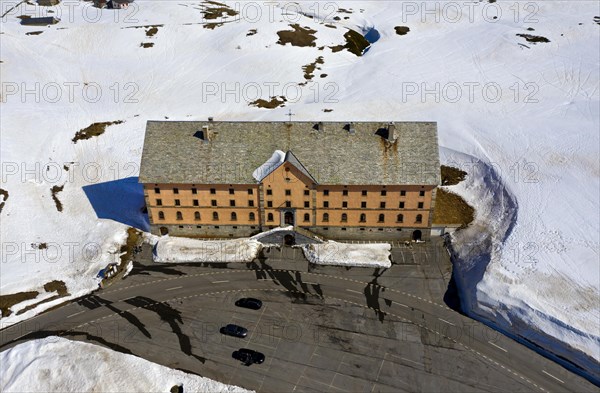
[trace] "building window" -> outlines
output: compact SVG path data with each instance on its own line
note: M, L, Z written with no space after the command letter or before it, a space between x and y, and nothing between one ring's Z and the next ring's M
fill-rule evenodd
M229 194L232 195L234 194L234 189L232 188L229 189Z
M237 216L236 212L232 212L231 215L231 221L237 221Z
M349 207L348 206L348 202L347 201L343 201L342 203L342 207L345 208Z
M211 188L210 190L210 194L216 194L216 189L215 188Z
M200 220L201 218L200 212L196 211L194 214L195 220Z
M419 190L419 195L420 197L424 197L425 195L425 191L421 190L420 192Z
M304 222L309 222L310 220L310 215L307 213L305 213L304 216Z
M406 191L405 190L401 190L400 192L400 196L406 196Z
M235 200L230 200L230 207L235 207Z
M196 188L192 188L192 194L197 194L197 189Z
M329 206L329 202L328 201L324 201L323 203L323 207L326 208L330 207Z
M403 214L398 214L397 217L397 221L398 223L402 223L403 221Z
M386 209L386 202L380 202L380 208L384 209L385 207Z
M367 202L365 201L366 202L361 202L361 208L367 208Z
M324 190L323 192L324 196L329 196L329 190Z
M248 195L253 195L253 189L248 189L247 192L248 190Z
M378 218L378 222L383 223L385 220L385 215L383 214L379 214Z
M193 206L199 206L199 200L195 199L193 201Z
M267 221L268 221L272 222L273 220L273 215L272 213L268 213L267 217Z
M272 195L272 190L271 189L267 189L266 192L267 195Z
M424 203L422 202L418 202L418 207L419 209L423 209L424 205Z
M271 208L272 206L272 201L267 201L267 207Z
M403 209L404 207L405 209L405 202L399 202L399 208Z
M287 196L291 196L291 189L286 189L285 191L285 195Z
M422 221L422 215L420 214L419 213L416 217L416 223L421 223Z
M175 202L175 206L180 206L181 204L180 205L180 201L179 199L175 199L174 202Z
M217 200L211 200L211 206L217 206Z
M156 187L154 189L154 193L156 194L160 194L160 188Z
M347 214L345 213L344 212L341 216L341 222L347 222Z
M365 214L361 214L360 217L360 222L364 222L362 223L366 222L366 216Z
M163 211L159 211L158 214L159 221L160 220L164 220L165 218L164 213Z
M179 194L179 189L177 188L173 188L173 193L175 194Z
M385 190L381 190L381 196L386 196L387 195L387 191Z
M291 207L291 201L286 201L285 204L286 207L289 208Z
M179 220L183 220L183 217L181 212L179 211L177 211L176 214L176 219Z
M158 206L162 206L162 199L156 199L156 205Z
M324 213L323 216L323 222L328 222L329 220L329 215L328 213Z
M342 192L343 196L348 196L348 190L343 190Z
M362 196L367 196L367 190L362 190Z
M348 229L344 227L341 228L342 231L346 231Z
M214 221L218 221L219 219L218 212L213 212L213 219Z
M307 208L311 207L310 206L310 202L309 201L305 201L304 203L304 207Z
M250 212L249 215L249 221L255 221L255 214L254 212Z
M250 207L254 207L254 200L249 200L248 202L248 206Z
M308 190L304 190L304 194L305 196L309 196L310 195L310 191Z

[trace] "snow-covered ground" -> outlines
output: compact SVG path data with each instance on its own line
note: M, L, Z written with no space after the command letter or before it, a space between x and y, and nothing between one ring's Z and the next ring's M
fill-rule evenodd
M316 264L327 265L364 267L385 268L391 267L391 245L386 243L358 244L343 243L332 241L319 244L309 244L301 246L305 256L309 262Z
M0 376L0 390L5 393L36 392L169 392L172 387L178 385L183 386L183 392L201 392L244 393L251 391L235 386L227 385L210 379L165 367L132 355L119 353L96 345L74 341L58 337L47 338L26 342L0 353L0 362L2 369Z
M154 262L221 262L225 263L234 262L250 262L256 258L262 247L260 242L251 238L245 238L226 240L200 240L180 237L166 236L159 239L156 245L156 253L154 256Z
M296 120L356 120L437 121L445 161L477 175L471 156L494 169L490 182L473 179L456 189L480 208L480 197L509 200L479 214L476 229L457 234L455 246L468 245L492 250L487 260L462 247L462 264L486 263L465 294L473 311L493 324L523 331L544 330L545 337L532 335L533 341L574 359L571 346L599 361L598 332L600 328L599 203L599 27L593 19L600 14L598 1L476 2L433 2L371 1L279 3L229 2L239 13L239 19L205 29L201 2L165 2L137 0L128 11L94 10L89 2L68 3L54 9L61 22L51 27L20 26L18 15L40 16L42 8L24 3L9 11L15 2L0 0L2 14L0 64L2 83L1 153L2 167L1 188L9 193L1 213L2 259L0 281L1 294L38 289L49 280L63 280L74 297L96 288L95 274L118 254L128 224L147 230L141 187L136 185L145 125L147 119L202 120L212 115L217 120L286 120L290 108ZM329 48L343 43L346 26L378 38L363 57ZM295 23L315 30L315 46L278 45L278 32ZM103 135L73 142L75 133L93 123L124 121L107 127ZM285 106L271 110L249 105L258 98L268 99L272 96L287 96ZM321 57L322 61L306 85L304 67ZM50 189L65 186L55 194L64 207L59 212ZM401 25L410 28L403 36L395 32ZM533 43L536 36L550 41Z

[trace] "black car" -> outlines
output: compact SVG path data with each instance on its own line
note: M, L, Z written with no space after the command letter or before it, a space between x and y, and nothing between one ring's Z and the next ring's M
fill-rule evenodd
M235 302L235 305L239 307L249 308L250 309L257 310L261 308L263 303L259 300L254 298L241 298Z
M247 329L237 325L233 324L229 324L221 328L220 332L223 334L231 336L243 338L247 336L248 331Z
M265 358L264 354L256 351L244 348L238 349L240 350L232 352L232 357L242 362L247 366L249 366L254 363L258 364L262 364L264 362Z

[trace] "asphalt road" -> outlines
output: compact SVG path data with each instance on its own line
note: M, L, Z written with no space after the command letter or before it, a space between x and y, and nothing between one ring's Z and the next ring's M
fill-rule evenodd
M323 391L372 392L432 391L481 392L555 392L559 391L596 392L600 390L581 377L497 332L448 308L443 301L450 275L449 261L438 243L393 251L395 264L387 270L357 268L311 267L294 250L273 251L255 264L159 265L149 262L148 250L142 255L131 276L89 296L0 331L0 350L5 350L23 341L57 335L102 345L164 365L261 392ZM266 354L266 363L246 367L231 357L231 352L243 346ZM248 337L241 339L220 335L219 327L232 322L249 329ZM264 307L258 311L236 308L233 302L244 295L263 299Z

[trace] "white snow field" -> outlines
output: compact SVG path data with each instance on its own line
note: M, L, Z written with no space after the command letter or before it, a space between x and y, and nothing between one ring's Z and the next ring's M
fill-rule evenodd
M0 0L2 15L0 65L2 82L1 151L2 171L1 188L9 193L1 212L2 254L0 292L5 294L38 289L49 280L63 280L74 297L96 288L95 273L113 259L129 225L148 229L142 213L143 193L136 183L146 120L183 120L287 120L290 109L294 120L354 120L437 121L444 160L471 173L467 182L454 188L480 209L472 229L457 233L454 239L466 312L501 328L516 331L540 345L588 369L597 368L600 358L599 171L599 27L593 19L600 14L598 1L454 2L365 1L280 3L228 2L240 14L219 25L206 25L202 15L206 2L136 1L128 11L95 10L88 1L54 7L59 23L50 27L20 26L19 15L42 15L45 8L24 3L11 10L15 2ZM277 33L295 23L315 30L314 46L279 45ZM347 27L377 38L362 58L340 48ZM108 126L104 134L74 143L75 133L95 122L123 122ZM283 107L267 109L249 105L258 98L268 100L273 96L288 98ZM304 67L321 58L312 80L306 81ZM64 208L59 212L50 189L65 186L56 196ZM399 36L394 27L408 27L408 33ZM7 324L16 321L14 314L0 321Z
M236 386L228 385L203 377L168 368L135 356L114 351L99 346L58 337L49 337L23 343L0 353L0 361L3 369L0 375L0 390L7 393L34 392L167 392L175 385L182 385L185 392L198 392L245 393L250 391Z
M391 245L387 243L359 244L354 244L329 241L319 244L307 244L301 246L304 254L308 261L315 264L326 265L363 267L386 268L391 268L391 261L390 257Z

